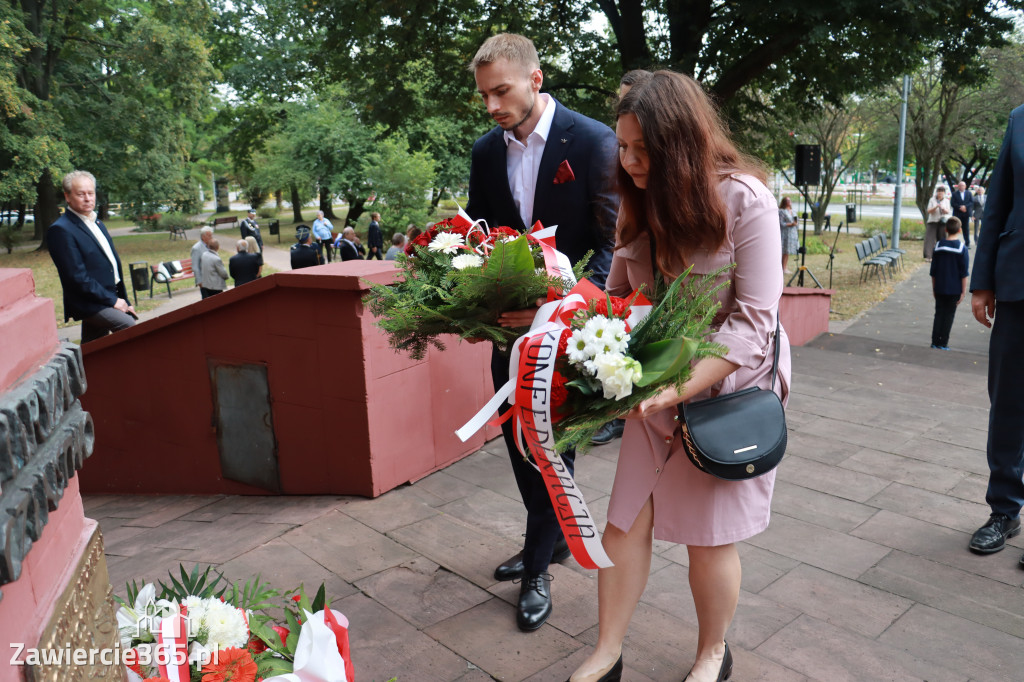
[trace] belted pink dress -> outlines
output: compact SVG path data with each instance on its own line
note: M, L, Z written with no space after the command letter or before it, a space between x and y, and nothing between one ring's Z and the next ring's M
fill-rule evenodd
M654 538L687 545L715 546L733 543L755 535L767 528L776 471L741 482L721 480L697 469L684 454L676 409L669 408L642 420L626 420L608 512L608 523L628 532L647 499L653 496ZM727 208L728 224L725 241L717 251L699 250L690 256L694 273L706 274L734 262L737 266L720 278L732 281L717 294L721 307L713 320L711 339L729 348L725 358L740 367L717 385L692 399L698 400L755 386L770 390L776 317L783 286L776 201L767 188L753 176L737 175L724 179L718 187ZM646 235L616 250L605 289L614 295L625 296L641 285L654 286L649 243ZM780 334L780 355L775 390L785 405L789 391L791 366L789 342L783 329Z

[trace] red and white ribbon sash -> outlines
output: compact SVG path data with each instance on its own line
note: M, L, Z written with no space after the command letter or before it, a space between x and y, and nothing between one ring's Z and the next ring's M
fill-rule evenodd
M182 614L175 614L161 619L158 635L157 661L160 675L172 682L190 682L190 673L188 661L188 631L186 619Z
M502 420L512 418L517 445L524 456L523 441L543 479L561 528L575 559L585 568L604 568L612 565L602 546L596 525L583 497L564 461L555 450L555 437L552 419L552 383L560 338L576 311L589 308L591 301L601 299L606 295L586 278L577 283L563 299L546 303L537 310L531 330L512 345L509 370L510 381L500 388L484 408L455 434L464 442L483 426L506 399L513 407ZM627 329L631 329L651 311L651 303L639 292L634 292L627 320Z

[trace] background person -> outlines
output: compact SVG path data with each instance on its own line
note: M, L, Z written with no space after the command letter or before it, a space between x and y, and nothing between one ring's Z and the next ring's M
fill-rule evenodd
M356 239L355 230L351 227L345 227L336 244L342 261L358 260L360 257L354 240Z
M927 208L927 220L923 248L923 255L926 262L931 260L936 243L944 237L946 220L953 214L950 202L946 195L945 187L941 186L936 188L934 196L930 198Z
M972 218L975 244L977 244L981 224L986 200L985 190L984 186L978 185L974 191L974 210ZM962 229L968 229L966 226Z
M294 270L315 266L320 264L320 256L317 247L312 244L312 232L308 225L299 225L296 229L296 236L297 242L290 249L290 261L291 269Z
M234 286L237 287L259 278L261 264L259 255L247 253L249 246L246 240L237 240L236 245L236 254L229 259L228 267L229 273L234 282Z
M95 213L95 177L89 172L77 170L65 175L62 185L68 209L48 229L47 237L50 256L56 266L63 290L65 321L71 318L82 321L82 344L134 325L137 318L134 308L128 303L120 259L108 232Z
M201 287L201 262L203 253L209 251L208 243L213 237L213 228L205 226L200 229L200 239L192 247L190 254L196 287Z
M961 226L963 227L962 234L963 239L968 248L970 247L970 220L973 214L974 208L974 199L973 195L967 188L966 182L961 181L951 193L950 202L953 217L957 218Z
M737 150L709 98L692 78L660 70L646 83L634 86L618 105L616 131L619 147L620 228L607 290L614 295L628 295L635 287L655 285L655 270L668 281L691 264L696 275L711 273L724 264L735 263L736 269L719 277L730 282L716 295L722 306L714 318L712 340L729 348L726 357L698 359L682 394L671 387L628 413L602 543L616 566L599 571L599 632L597 646L572 677L575 682L620 679L622 642L650 572L653 538L686 544L689 558L688 576L698 620L697 655L688 679L692 682L723 680L732 673L732 661L725 637L739 601L741 566L735 543L762 532L768 524L775 471L744 481L722 481L700 470L685 457L677 415L678 403L707 398L755 386L771 389L774 345L780 344L777 391L785 402L790 382L790 348L784 332L776 339L778 307L783 289L777 207L759 164Z
M380 224L380 214L376 211L371 214L371 219L368 230L368 243L367 241L368 252L367 259L376 259L381 260L383 257L383 239Z
M782 267L784 272L788 272L787 268L790 255L798 254L799 240L797 223L797 219L790 200L788 197L783 197L779 205L778 213L781 232L782 256Z
M933 258L930 268L935 304L935 312L933 322L931 349L949 350L948 344L957 306L965 297L968 287L968 267L969 257L967 245L957 237L961 229L959 220L953 216L946 223L946 238L938 243L933 253Z
M321 258L321 262L330 263L333 255L332 242L333 225L325 218L323 211L318 211L317 216L312 225L313 238L317 240Z
M406 242L405 235L400 232L395 232L392 237L392 244L387 251L384 260L395 260L398 253L404 251Z
M219 254L219 241L215 237L209 241L209 251L203 253L201 258L202 266L202 283L200 289L202 298L205 299L211 296L221 293L227 289L227 279L229 275Z
M260 267L260 276L264 263L264 259L262 251L259 245L256 241L254 237L251 236L244 238L248 245L248 253L257 255Z
M253 236L257 242L262 252L263 244L259 226L256 220L256 211L251 209L247 213L247 217L240 222L240 235L243 240L249 236Z

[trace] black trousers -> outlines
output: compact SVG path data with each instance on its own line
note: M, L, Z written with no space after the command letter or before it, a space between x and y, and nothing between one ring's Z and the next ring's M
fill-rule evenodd
M516 446L511 421L506 421L501 426L514 473L527 513L526 534L523 551L524 570L528 572L545 572L549 565L557 539L562 533L545 484L539 472L523 459ZM509 379L509 358L495 349L492 353L491 368L495 390L504 385ZM562 453L562 458L570 472L574 472L575 449ZM503 414L512 407L506 404L498 411Z
M1024 356L1021 352L1021 340L1024 336L1024 301L998 302L990 341L988 386L991 403L987 447L987 452L990 475L986 499L993 512L1016 518L1024 505Z
M959 297L955 295L948 295L936 294L935 299L935 310L932 333L932 345L944 347L948 346L951 329L953 324Z
M320 257L321 264L330 263L333 257L333 252L332 241L329 239L319 239Z

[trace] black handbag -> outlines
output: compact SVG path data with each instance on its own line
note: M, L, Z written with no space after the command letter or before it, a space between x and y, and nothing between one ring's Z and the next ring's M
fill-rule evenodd
M787 444L787 431L784 409L780 400L773 390L765 391L756 386L710 399L679 405L684 449L691 462L701 470L720 479L738 481L760 476L774 469L782 460ZM772 378L772 390L776 379L780 351L779 336L780 326L777 320Z

